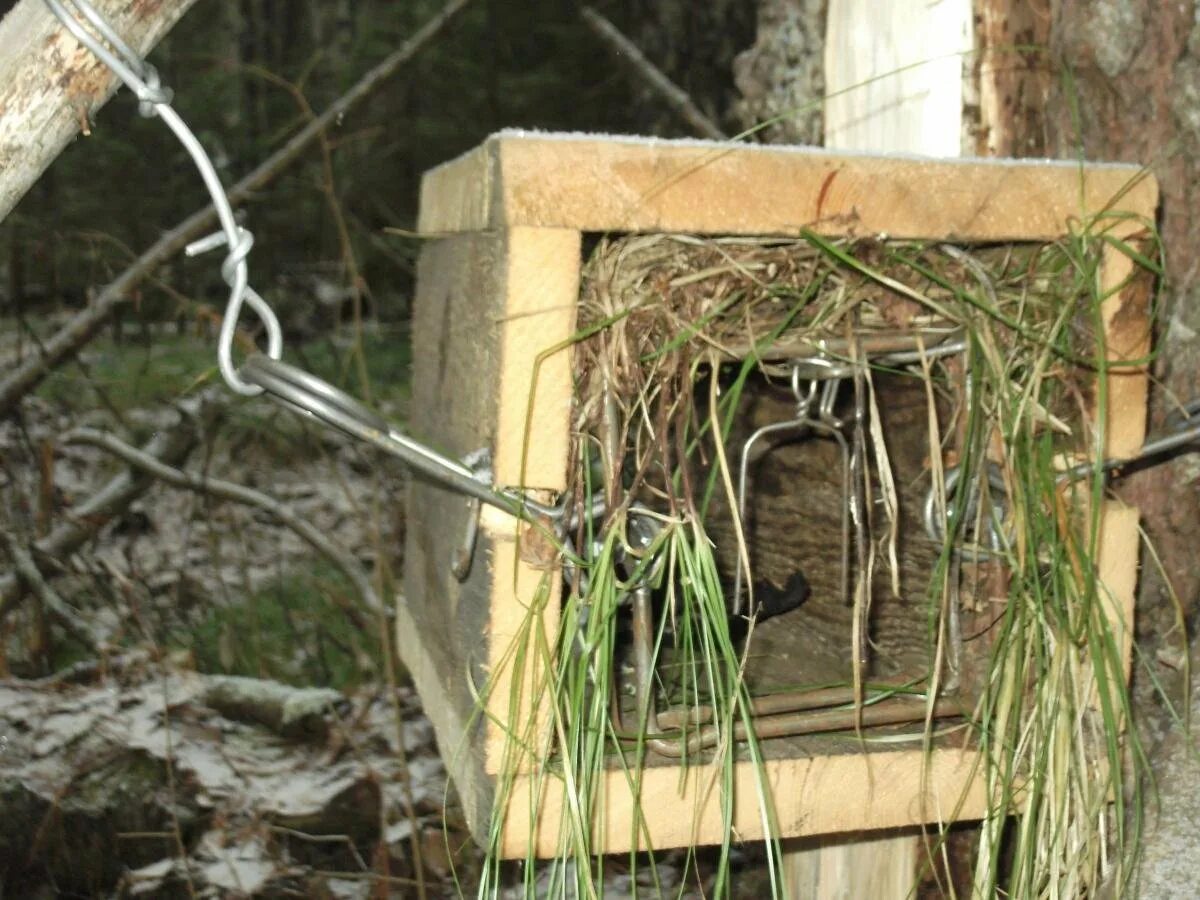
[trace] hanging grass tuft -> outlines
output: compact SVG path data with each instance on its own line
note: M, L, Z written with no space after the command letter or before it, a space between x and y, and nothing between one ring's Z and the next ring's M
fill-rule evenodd
M682 816L719 797L725 841L712 851L689 850L684 882L729 894L737 765L757 766L756 797L766 835L778 834L764 760L823 752L862 753L898 743L973 750L987 801L973 882L981 896L1090 897L1106 879L1127 879L1137 843L1139 754L1128 721L1129 622L1105 586L1099 564L1111 500L1100 465L1109 448L1108 394L1111 375L1148 364L1107 344L1111 299L1134 282L1152 284L1160 251L1151 225L1109 214L1085 221L1061 242L967 246L882 240L699 238L681 234L602 238L586 263L574 354L575 386L568 492L584 511L562 545L562 608L556 633L545 634L535 603L505 660L511 719L490 834L497 852L516 775L531 772L531 810L553 795L563 810L552 861L524 866L525 888L542 896L598 896L614 866L657 895L661 890L653 836L640 813L641 779L654 766L702 767L706 781ZM620 771L633 802L631 853L620 862L603 855L613 797L603 789L610 771ZM772 889L781 892L778 842L769 840L765 857ZM481 896L499 891L502 871L493 860L484 871ZM537 603L550 602L558 576L547 572ZM525 826L533 848L543 827L535 812ZM928 820L947 824L955 810L930 810ZM1063 475L1088 463L1084 478Z

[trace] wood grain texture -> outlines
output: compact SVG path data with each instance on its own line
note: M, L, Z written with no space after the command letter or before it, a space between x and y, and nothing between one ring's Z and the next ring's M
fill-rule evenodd
M764 777L774 799L778 835L803 836L909 826L943 817L976 818L983 813L985 796L974 754L948 749L929 752L892 751L868 754L852 753L766 761ZM644 834L650 833L655 848L721 843L725 836L720 806L719 770L694 762L685 773L675 766L650 767L643 772L639 808L645 824L638 841L639 849L645 849ZM504 856L524 857L533 815L536 819L535 850L540 857L555 855L564 793L556 780L544 779L541 791L534 790L527 777L520 779L506 818ZM633 799L625 772L611 770L605 777L601 805L607 815L595 828L596 843L612 853L629 851L633 843ZM745 762L735 766L733 829L739 841L764 838L763 815L758 802L758 773L753 763Z
M573 331L579 290L580 234L574 231L520 228L492 233L454 235L426 243L420 257L413 329L414 362L411 430L432 446L459 458L481 447L492 451L496 483L561 490L565 481L571 398L570 347L540 357L542 351L564 342ZM400 654L418 686L474 828L485 828L491 808L491 781L483 774L501 771L506 735L496 722L527 722L540 715L533 700L540 674L531 667L518 674L508 653L515 641L526 639L528 610L546 570L522 558L524 546L536 539L525 525L498 511L485 507L470 575L462 584L451 575L451 565L466 532L469 508L462 496L415 476L409 490L405 577L398 637ZM558 625L557 601L534 626L550 636ZM477 697L485 694L491 719L476 715ZM525 689L514 695L514 679L520 677ZM557 598L557 574L550 574L553 596Z
M415 476L409 486L403 594L397 605L397 643L399 655L412 676L437 734L440 750L457 785L468 819L485 822L491 807L489 784L484 775L483 729L476 714L474 694L487 679L488 626L492 601L490 532L481 533L469 578L462 584L451 575L451 564L466 531L468 507L461 496ZM501 341L497 304L503 302L504 250L502 237L494 235L465 235L424 244L419 261L413 325L413 397L410 429L444 452L459 456L492 443L496 432Z
M858 900L865 897L875 900L897 896L907 897L911 893L917 856L915 844L920 841L920 835L908 832L885 831L847 834L813 840L798 840L785 843L785 869L789 878L789 896L809 900Z
M0 220L4 219L27 190L118 88L117 76L63 28L42 0L21 0L0 22ZM92 0L95 7L137 52L145 54L167 33L196 0Z
M501 132L467 154L427 173L423 180L419 229L434 234L523 226L569 228L585 232L675 231L708 234L795 235L808 228L829 235L877 235L962 241L1051 240L1062 235L1067 221L1101 210L1141 172L1135 166L980 160L936 160L725 143ZM1119 198L1122 210L1152 217L1157 195L1152 179L1142 179Z
M837 444L829 438L811 434L800 440L781 442L768 452L760 442L749 472L747 514L744 525L754 578L782 586L795 571L802 571L812 589L810 597L800 608L755 625L746 675L754 692L852 679L852 608L841 595L841 511L844 507L842 460ZM930 654L928 623L928 582L940 549L925 533L919 517L929 483L928 408L923 386L913 378L877 374L874 379L893 473L901 495L898 552L901 576L901 597L892 596L888 566L879 564L875 573L869 630L874 647L868 674L877 679L910 678L926 670ZM795 406L789 390L765 390L761 380L751 379L728 443L732 464L737 466L743 442L753 428L792 417ZM726 500L719 491L706 523L723 574L732 584L737 548ZM851 391L847 385L841 401L847 403Z
M972 44L972 0L890 0L886 4L870 0L829 0L825 49L825 146L831 148L918 153L939 158L960 156L963 115L963 65Z

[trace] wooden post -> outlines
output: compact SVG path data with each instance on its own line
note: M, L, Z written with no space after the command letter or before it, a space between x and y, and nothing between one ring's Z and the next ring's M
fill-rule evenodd
M826 106L824 123L825 145L831 148L947 157L960 156L963 143L964 66L971 61L962 54L972 47L972 0L889 0L829 0L825 49ZM920 852L920 834L911 829L849 839L839 836L791 842L785 851L784 874L788 897L848 900L865 896L880 900L900 900L914 895Z
M20 0L0 22L0 220L4 219L37 178L80 131L87 133L90 118L114 93L119 83L115 74L68 33L42 0ZM138 53L147 53L189 8L195 0L164 0L154 3L130 3L125 0L92 0L94 6Z

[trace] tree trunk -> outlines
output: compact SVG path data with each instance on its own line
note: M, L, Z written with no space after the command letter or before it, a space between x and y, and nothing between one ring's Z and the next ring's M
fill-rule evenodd
M676 0L638 0L626 5L625 15L617 15L618 9L597 3L598 12L612 16L613 23L636 44L644 55L672 81L682 89L707 117L731 135L742 129L733 109L737 96L730 74L735 55L751 42L753 34L753 6L741 0L708 0L702 3ZM649 94L649 87L638 87L644 95L634 104L639 132L669 136L689 136L693 135L671 109Z
M1050 75L1035 81L1035 95L1044 96L1044 104L1015 104L1026 111L1011 123L1013 153L1038 152L1041 140L1048 155L1138 162L1148 166L1159 181L1162 196L1158 224L1166 253L1166 271L1159 302L1150 429L1161 427L1166 417L1200 390L1200 275L1200 239L1193 212L1200 181L1200 23L1195 2L1163 3L1152 0L1057 0L1047 21ZM1200 859L1177 850L1194 842L1194 808L1200 789L1190 738L1160 706L1153 680L1163 682L1174 700L1183 685L1161 661L1183 662L1176 612L1164 574L1181 602L1185 621L1195 623L1200 570L1195 563L1195 546L1200 534L1200 472L1194 454L1125 479L1117 490L1137 508L1164 570L1144 559L1139 597L1137 631L1141 650L1134 668L1135 707L1143 737L1151 742L1152 766L1162 785L1171 784L1149 813L1140 886L1144 896L1193 895L1200 872ZM1192 696L1200 681L1193 678Z
M0 219L4 218L35 181L80 130L87 132L89 120L115 91L119 80L107 67L65 31L42 0L22 0L0 22ZM95 6L136 51L146 53L174 24L195 0L167 0L129 3L122 0L93 0Z
M1191 400L1200 388L1200 305L1195 298L1200 285L1195 261L1200 253L1200 235L1195 231L1193 209L1200 180L1200 31L1193 2L1166 4L1145 0L1066 0L1056 5L1049 41L1054 64L1064 73L1050 84L1043 122L1050 154L1139 162L1148 165L1160 181L1162 199L1159 223L1167 255L1167 270L1158 318L1156 377L1161 388L1154 397L1152 424L1160 423L1179 401ZM1139 508L1170 579L1189 613L1194 614L1200 582L1194 548L1200 532L1200 496L1194 458L1184 457L1168 466L1151 470L1127 481L1125 493ZM1162 584L1147 568L1143 614L1163 605Z
M823 98L825 94L824 49L828 0L759 0L757 7L757 32L754 45L737 56L734 68L735 80L742 99L735 108L743 129L762 128L757 132L761 140L774 143L821 144L823 132Z

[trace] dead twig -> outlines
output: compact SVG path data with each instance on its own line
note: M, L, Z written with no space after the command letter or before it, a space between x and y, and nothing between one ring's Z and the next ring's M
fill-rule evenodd
M288 507L259 491L238 484L175 468L153 455L130 445L114 435L89 428L76 428L62 436L62 443L88 444L104 449L144 472L172 486L210 495L217 498L247 505L262 510L290 529L313 548L331 561L344 573L356 590L366 610L378 616L385 609L360 564L346 550L327 538L323 533Z
M46 564L37 560L63 560L71 555L93 537L107 523L120 515L153 484L153 479L135 471L127 471L115 476L89 498L71 509L69 519L30 546L31 556L41 572ZM223 406L204 398L197 403L180 404L181 420L176 426L161 430L140 452L167 465L178 465L187 458L201 433L214 423ZM11 573L0 576L0 621L26 596L27 590L22 579Z
M100 649L105 643L103 636L89 625L81 614L66 603L48 583L35 563L27 545L23 543L14 535L0 528L0 542L13 564L16 576L25 587L32 592L45 609L74 637L90 649Z
M727 140L728 136L702 112L687 93L673 82L659 69L643 55L638 47L623 34L607 19L590 7L584 6L580 12L587 25L606 45L618 60L646 84L677 114L702 136L716 140Z
M51 675L31 680L12 679L1 683L30 684L42 687L53 687L84 684L90 681L116 675L133 668L145 666L155 658L152 653L144 649L140 649L113 656L102 655L96 659L84 660L73 664Z
M170 258L181 252L186 245L212 228L216 217L215 209L210 205L188 217L166 233L115 280L107 285L94 301L45 342L39 354L31 357L0 380L0 416L7 415L19 400L33 389L63 361L74 355L96 335L118 307L128 300L139 284ZM284 145L228 191L229 203L236 205L284 171L319 136L379 87L438 34L447 23L471 1L451 0L445 7L398 49L373 68L348 91L311 121Z

